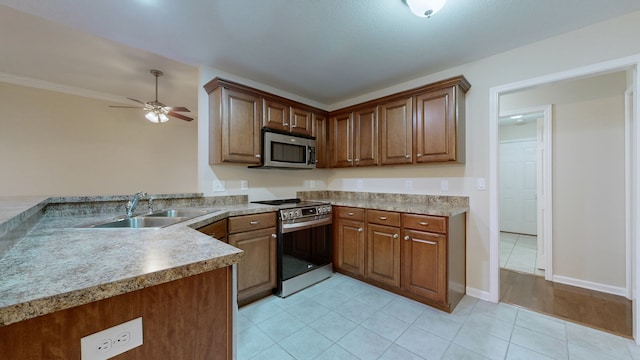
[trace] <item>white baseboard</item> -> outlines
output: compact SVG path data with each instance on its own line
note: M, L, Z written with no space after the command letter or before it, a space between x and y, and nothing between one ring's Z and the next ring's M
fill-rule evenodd
M627 299L631 299L631 294L629 290L623 287L619 287L603 284L568 277L556 275L554 275L552 281L559 283L583 288L601 292L626 297Z
M467 295L486 301L491 301L490 293L489 292L477 289L476 288L466 287L466 295Z

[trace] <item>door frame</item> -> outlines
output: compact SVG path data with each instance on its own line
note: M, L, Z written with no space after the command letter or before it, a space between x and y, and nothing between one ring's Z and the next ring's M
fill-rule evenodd
M538 144L536 161L537 199L537 230L538 242L542 239L545 270L545 280L551 281L553 276L552 245L553 241L552 200L552 129L553 119L552 110L553 108L551 104L541 106L531 107L507 111L499 112L499 118L522 114L543 113L543 118L541 122L537 124L536 139ZM500 143L498 134L498 148ZM498 185L498 197L499 195L499 183ZM498 228L500 219L498 216Z
M489 250L490 254L489 273L489 300L493 302L499 302L500 287L499 234L499 168L498 163L499 95L523 90L546 84L619 71L630 71L633 83L631 93L636 94L633 98L630 114L625 131L629 139L629 145L626 150L625 181L628 185L626 190L629 201L626 211L626 220L628 224L630 256L631 264L627 264L627 269L631 269L628 282L631 287L628 291L632 298L633 337L640 346L640 337L638 333L638 327L640 323L640 308L638 304L637 291L640 287L640 276L637 276L640 253L640 207L640 165L638 161L640 157L640 127L638 123L638 109L640 109L640 82L640 54L594 64L524 80L497 86L490 88L489 105Z

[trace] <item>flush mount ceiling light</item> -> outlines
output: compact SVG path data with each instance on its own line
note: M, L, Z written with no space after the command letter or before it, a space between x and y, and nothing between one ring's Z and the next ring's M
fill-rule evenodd
M407 5L410 9L416 16L429 18L436 13L443 7L447 0L405 0Z

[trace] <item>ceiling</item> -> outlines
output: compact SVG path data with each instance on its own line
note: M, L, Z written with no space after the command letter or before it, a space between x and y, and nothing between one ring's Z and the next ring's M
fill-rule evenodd
M105 0L82 1L78 0L0 0L0 72L147 101L153 99L153 78L147 71L154 67L166 72L160 80L160 100L170 105L196 107L198 86L197 65L205 65L328 105L376 90L505 51L640 9L639 0L449 0L442 10L431 18L418 18L411 13L402 0L188 0L131 0L124 2Z

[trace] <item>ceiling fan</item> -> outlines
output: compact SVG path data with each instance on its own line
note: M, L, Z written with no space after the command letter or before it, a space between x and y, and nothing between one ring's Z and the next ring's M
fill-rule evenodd
M127 108L142 109L148 113L144 117L154 123L162 123L168 121L168 116L174 117L186 121L192 121L193 118L177 113L180 112L190 112L190 110L185 107L170 107L158 101L158 77L163 76L163 71L153 69L149 71L155 78L155 100L147 102L146 103L133 98L128 98L128 99L143 105L142 107L138 106L109 106L116 108Z

